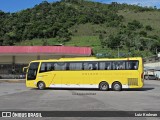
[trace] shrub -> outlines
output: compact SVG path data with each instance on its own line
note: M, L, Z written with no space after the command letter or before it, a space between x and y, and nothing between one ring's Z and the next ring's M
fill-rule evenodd
M148 24L145 28L146 30L151 31L154 29L149 25Z

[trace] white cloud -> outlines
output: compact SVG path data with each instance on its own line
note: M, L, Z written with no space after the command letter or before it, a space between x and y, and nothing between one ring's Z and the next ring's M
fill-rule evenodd
M142 6L157 6L157 8L160 8L160 0L99 0L100 3L101 2L105 3L116 2L121 3L134 4L136 5L139 4ZM98 0L97 0L97 1L98 1Z

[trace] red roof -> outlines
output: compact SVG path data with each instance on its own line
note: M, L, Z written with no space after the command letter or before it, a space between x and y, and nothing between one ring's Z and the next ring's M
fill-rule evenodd
M89 47L79 47L63 46L0 46L0 54L46 54L44 53L49 54L67 54L72 55L72 54L76 55L74 54L79 55L91 55L92 53L92 49Z

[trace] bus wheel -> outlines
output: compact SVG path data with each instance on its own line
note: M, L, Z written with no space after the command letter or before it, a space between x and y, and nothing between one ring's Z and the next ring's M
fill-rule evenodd
M107 82L101 82L99 85L99 89L103 91L107 91L109 88L109 86Z
M114 82L112 85L112 89L115 91L121 91L122 90L122 86L120 82Z
M39 87L37 88L41 90L45 89L45 83L43 82L38 82L37 87Z

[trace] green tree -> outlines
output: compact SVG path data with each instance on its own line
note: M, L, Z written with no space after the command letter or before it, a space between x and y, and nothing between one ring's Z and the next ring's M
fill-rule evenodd
M143 31L141 31L139 32L140 36L147 37L147 32Z
M151 31L154 29L149 25L148 24L145 28L146 30Z
M48 45L48 41L46 39L42 39L42 44L43 46L47 46Z
M134 30L142 28L143 26L139 21L135 20L133 20L133 21L128 23L127 27L131 30Z

